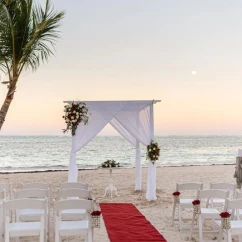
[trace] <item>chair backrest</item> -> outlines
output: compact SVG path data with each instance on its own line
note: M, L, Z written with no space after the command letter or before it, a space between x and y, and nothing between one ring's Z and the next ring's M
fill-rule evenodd
M6 190L5 191L6 198L11 199L12 197L12 184L10 183L0 183L0 191Z
M59 190L59 199L66 199L70 197L74 197L86 199L91 198L91 191L83 189L62 189L64 190Z
M30 183L22 184L21 189L30 189L34 188L41 189L47 189L51 190L51 183L41 183L37 182L35 183Z
M240 220L239 216L240 216L239 210L242 209L242 198L238 199L233 199L235 200L226 199L225 204L224 211L232 211L233 216L235 213L236 215L237 220Z
M61 190L66 189L84 189L88 190L88 183L72 182L68 182L66 183L60 183L59 189Z
M236 189L236 184L232 183L210 183L210 189L214 189L229 190L230 192L231 198L234 198L235 197Z
M36 189L32 188L34 189L25 189L17 191L14 191L14 199L29 198L44 198L48 199L49 195L49 189L46 190L42 189Z
M198 190L197 195L197 199L202 200L200 199L204 199L217 198L224 199L228 198L230 192L229 191L229 190L212 189L208 189L210 190Z
M21 209L46 209L47 200L45 199L38 199L25 198L21 199L16 199L7 201L3 201L3 207L5 212L7 211Z
M55 213L63 210L72 209L86 209L88 211L92 211L94 207L94 202L90 200L82 199L78 199L74 200L61 200L54 203L54 209Z
M51 196L51 183L46 183L36 182L34 183L30 183L22 184L21 189L42 189L47 190L49 191L49 195L48 198L50 202Z
M203 188L203 184L199 183L177 183L176 186L176 191L189 190L198 190L198 189L202 190Z

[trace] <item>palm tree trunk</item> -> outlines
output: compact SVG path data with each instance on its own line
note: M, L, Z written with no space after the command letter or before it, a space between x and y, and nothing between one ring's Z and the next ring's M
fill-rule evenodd
M9 108L12 101L14 97L15 88L17 87L12 87L14 88L9 88L9 89L8 93L0 110L0 131L2 127L4 122Z

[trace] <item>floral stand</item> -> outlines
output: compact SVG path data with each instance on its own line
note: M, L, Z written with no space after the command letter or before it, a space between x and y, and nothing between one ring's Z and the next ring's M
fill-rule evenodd
M104 197L108 194L110 193L111 198L113 198L113 191L117 197L118 195L119 197L117 190L117 188L113 185L112 172L112 168L110 165L109 170L109 183L108 187L105 188L105 192Z

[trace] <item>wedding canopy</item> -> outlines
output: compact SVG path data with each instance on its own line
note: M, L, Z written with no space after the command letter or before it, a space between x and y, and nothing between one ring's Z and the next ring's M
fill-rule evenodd
M88 112L89 119L87 125L84 125L82 121L78 126L75 134L72 138L72 143L69 167L68 180L70 182L77 182L78 170L76 162L76 152L82 148L96 136L108 123L115 129L128 141L136 148L135 171L136 174L135 179L135 190L141 190L142 178L141 156L140 143L146 146L149 145L151 140L154 140L154 123L153 104L161 101L158 100L142 100L138 101L84 101L89 111ZM156 194L156 165L149 161L148 168L148 173L146 197L149 201L157 199ZM72 103L72 101L65 101L65 103Z

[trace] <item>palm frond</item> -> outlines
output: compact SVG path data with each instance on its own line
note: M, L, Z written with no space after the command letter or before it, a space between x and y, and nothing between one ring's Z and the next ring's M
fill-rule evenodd
M35 4L33 0L0 0L0 70L7 72L12 75L19 76L24 67L36 70L40 63L47 61L50 56L53 55L54 46L59 36L59 32L58 30L60 23L64 16L64 12L59 12L55 11L52 4L47 0L44 8L39 5Z
M56 42L59 37L59 33L58 28L60 25L60 20L62 20L64 16L64 12L58 12L54 10L52 5L51 5L49 0L47 0L44 11L41 6L37 5L33 8L32 17L31 24L32 22L32 30L30 34L29 33L29 38L28 42L23 49L23 54L20 62L21 66L21 70L25 66L26 68L30 68L33 70L37 69L41 61L43 62L48 61L49 56L53 55L53 51L51 50L54 46Z

